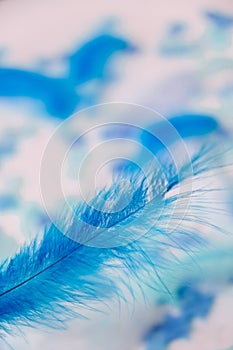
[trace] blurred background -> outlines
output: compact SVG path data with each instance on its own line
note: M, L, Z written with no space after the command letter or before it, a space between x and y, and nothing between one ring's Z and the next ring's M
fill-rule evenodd
M218 137L232 141L233 131L233 2L229 0L151 1L116 1L42 0L38 1L20 0L1 0L0 5L0 224L0 252L2 260L12 255L20 245L34 237L50 221L41 197L40 178L40 167L43 153L49 140L59 125L73 114L93 105L111 102L126 102L151 108L170 120L184 138L193 137L192 142L200 142L208 137ZM182 284L186 277L180 277L177 289L177 302L176 306L169 300L161 301L158 295L154 298L153 307L141 301L132 306L124 307L120 315L116 305L108 315L92 315L89 320L76 320L69 325L67 330L57 331L24 329L26 334L2 340L0 349L40 349L55 349L112 350L121 348L125 350L198 350L233 349L233 274L232 239L228 237L221 238L221 247L199 257L206 270L207 286L200 289L192 287L188 288ZM221 181L229 183L228 201L232 211L232 183L231 172L221 175ZM68 127L65 134L57 141L66 148L73 136L72 128ZM87 139L78 144L78 156L86 153L91 141ZM88 116L82 113L78 125L81 131L89 125ZM230 215L225 221L229 228L232 223ZM218 291L214 288L220 279L222 284ZM101 114L91 116L101 122ZM137 122L132 115L126 121ZM152 119L144 122L152 125ZM104 134L96 137L104 139Z

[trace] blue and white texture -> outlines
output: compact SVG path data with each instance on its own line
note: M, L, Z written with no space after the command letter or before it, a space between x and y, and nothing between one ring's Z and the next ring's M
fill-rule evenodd
M1 263L6 259L14 259L1 265L0 295L1 323L1 349L52 349L113 350L121 348L125 350L190 349L215 350L228 349L233 345L232 326L233 295L232 220L232 165L233 37L233 8L230 1L179 1L175 4L153 1L141 4L130 1L114 4L103 0L96 3L70 0L66 2L50 0L37 2L23 1L0 2L0 105L0 205ZM23 246L21 253L14 252Z

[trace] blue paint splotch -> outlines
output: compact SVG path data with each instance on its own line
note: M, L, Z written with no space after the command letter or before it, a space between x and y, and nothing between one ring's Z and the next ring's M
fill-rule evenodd
M10 68L0 68L0 96L5 97L19 97L30 98L34 100L41 101L50 115L63 119L72 113L79 100L79 99L73 88L66 79L52 78L38 73L22 70Z
M147 350L165 350L170 343L176 339L185 338L189 336L191 332L192 324L195 318L204 318L208 315L211 310L214 300L214 296L212 295L206 294L191 286L184 285L179 289L177 293L177 297L179 301L180 307L180 312L178 316L174 316L168 313L165 318L162 324L157 325L153 328L149 332L146 337L147 345Z
M184 139L192 137L202 137L210 134L214 132L222 132L219 124L215 118L211 116L198 114L182 114L184 115L175 116L170 118L166 121L158 123L152 125L142 132L141 137L141 141L144 146L148 148L151 152L156 153L161 150L166 151L166 147L178 141L177 137ZM172 127L176 129L178 135L169 133L168 124L170 123ZM160 137L162 139L166 138L167 142L165 146L160 140Z
M227 29L233 26L233 16L225 13L221 13L217 11L211 10L204 12L205 17L220 28Z
M186 39L186 35L187 33L188 27L187 23L179 22L174 22L169 26L165 35L159 46L159 54L163 56L172 56L187 55L192 54L198 50L199 44L198 42L194 41L192 42Z
M106 79L108 75L107 72L108 65L110 58L116 54L124 52L133 52L134 48L126 40L107 34L102 34L86 43L76 51L68 58L69 66L70 66L69 73L69 77L77 84L82 84L92 80L101 80Z
M2 157L10 155L15 152L16 148L15 142L10 138L5 139L4 137L4 139L0 139L0 163L2 158Z
M110 60L116 53L128 51L132 53L132 47L126 40L107 34L103 34L85 43L69 56L66 57L68 68L68 74L64 77L51 77L47 75L31 71L13 68L0 67L0 97L22 98L28 98L42 102L48 114L57 118L64 119L71 115L77 107L85 107L85 103L89 100L79 93L79 89L84 83L91 82L96 80L100 82L106 80L108 76L107 72ZM98 92L97 87L94 94Z
M191 39L188 32L189 27L188 23L176 22L172 23L168 28L164 36L159 45L158 49L160 55L168 57L187 57L192 58L205 57L205 52L210 49L225 50L231 47L232 40L230 31L233 27L233 16L226 13L213 10L207 10L202 12L206 25L205 33L201 34L199 38Z
M6 211L12 209L16 207L18 202L16 197L14 195L10 194L0 194L0 212Z
M226 132L217 120L212 115L188 113L173 116L160 122L157 122L148 126L143 129L130 125L108 125L101 134L101 137L106 140L121 139L131 140L142 145L143 147L133 155L131 155L136 163L139 161L145 162L150 161L151 152L161 164L159 165L166 167L169 162L175 165L172 153L172 147L177 142L193 140L199 143L203 143L203 137L212 135L220 138L223 136L228 136ZM113 164L112 172L118 173L125 169L127 162L129 166L129 161L120 159ZM178 179L174 179L173 186L177 183ZM150 151L145 154L144 149ZM132 163L130 167L132 169Z

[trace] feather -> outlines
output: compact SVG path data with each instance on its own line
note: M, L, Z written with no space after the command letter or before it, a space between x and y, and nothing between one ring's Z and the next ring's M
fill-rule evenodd
M202 224L208 224L205 218L206 210L206 202L201 206L201 197L205 191L199 190L194 190L191 197L198 201L193 204L189 201L189 210L185 214L183 203L191 193L185 193L171 195L171 191L181 183L201 176L211 169L218 168L222 153L210 147L201 149L199 153L192 158L190 164L185 163L178 169L172 164L167 164L165 170L149 167L146 175L139 171L125 171L123 176L125 180L127 174L128 183L121 183L122 179L118 176L112 186L104 189L89 203L79 203L72 217L64 216L63 223L64 229L60 231L54 223L46 230L41 239L36 238L30 245L22 247L16 255L1 264L0 269L0 325L2 337L5 332L11 332L14 326L31 326L36 323L52 327L60 327L68 319L82 314L82 308L94 308L95 302L102 302L115 296L123 297L122 283L131 290L127 280L132 277L142 289L144 283L156 288L163 284L159 273L162 268L168 271L175 262L174 255L169 253L169 247L175 248L181 251L188 251L191 246L201 243L196 230L188 225L198 213L200 222L203 212L203 219ZM171 233L169 229L171 221L175 228ZM174 209L178 204L179 209L174 215ZM192 166L192 174L187 170ZM115 272L120 271L119 277Z

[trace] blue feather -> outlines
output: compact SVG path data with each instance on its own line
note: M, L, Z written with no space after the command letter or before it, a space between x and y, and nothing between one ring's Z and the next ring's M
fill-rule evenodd
M12 332L12 326L28 325L32 326L35 322L53 327L62 326L65 320L82 314L82 308L95 308L97 303L109 298L122 296L123 290L118 287L123 283L126 287L129 278L134 278L139 287L143 289L143 283L148 284L154 288L159 288L159 283L163 285L160 275L161 269L170 269L175 262L173 254L169 254L169 247L176 248L184 252L194 245L199 244L198 234L194 228L187 226L194 217L201 219L203 212L203 223L210 225L205 219L205 215L208 210L201 200L203 190L193 190L193 198L198 201L190 204L188 213L193 215L192 219L182 211L173 218L173 213L175 205L183 202L187 198L187 193L177 195L169 192L181 182L186 181L191 176L193 181L207 171L221 166L218 161L221 157L223 151L217 152L210 147L201 149L199 153L192 158L190 164L184 162L178 171L173 164L167 164L166 171L162 173L159 169L148 167L147 173L143 174L139 171L123 172L124 180L128 174L128 182L121 188L119 176L111 187L100 192L90 204L82 203L78 205L72 218L66 217L64 221L64 233L53 224L47 229L41 239L37 238L29 245L24 247L12 258L2 263L0 267L0 327L3 332ZM168 231L168 223L172 218L174 225L181 221L172 234ZM116 278L112 271L120 270L121 277ZM125 206L125 192L130 195ZM190 165L193 170L191 174L187 171ZM124 203L124 209L119 209Z

